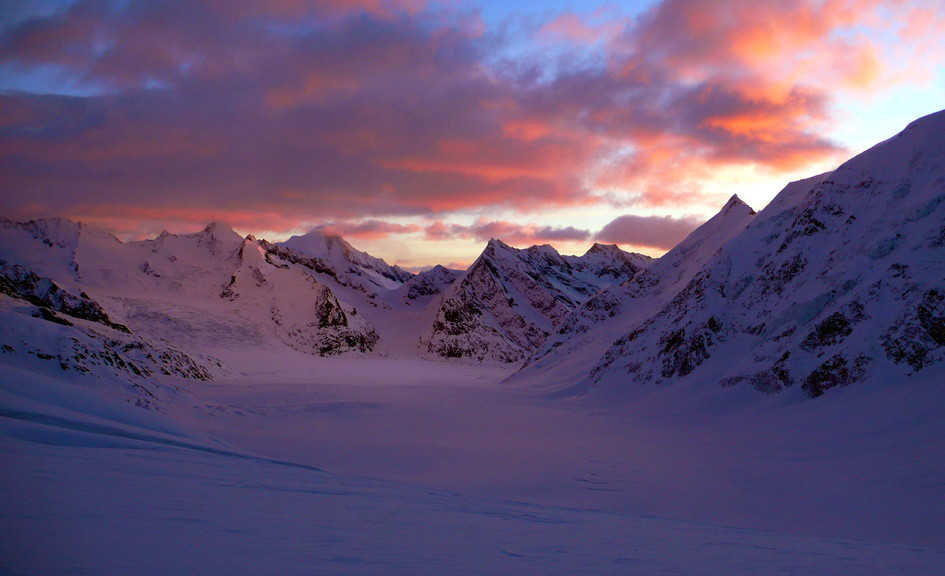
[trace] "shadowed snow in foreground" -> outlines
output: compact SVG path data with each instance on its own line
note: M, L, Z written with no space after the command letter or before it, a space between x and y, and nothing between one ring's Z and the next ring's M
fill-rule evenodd
M784 573L931 574L945 570L945 528L941 479L945 474L941 409L933 402L935 382L910 382L908 387L872 387L816 402L792 401L720 389L695 397L654 388L616 406L588 400L547 401L523 389L500 384L503 371L422 361L323 359L291 354L281 358L279 376L246 370L232 380L193 387L161 405L161 414L134 407L94 389L15 369L4 372L0 397L0 449L2 453L0 567L13 574L399 573L426 574L532 573L537 574Z

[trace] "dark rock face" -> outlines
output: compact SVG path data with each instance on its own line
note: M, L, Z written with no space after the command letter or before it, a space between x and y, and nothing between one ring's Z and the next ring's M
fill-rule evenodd
M348 320L340 304L336 298L327 287L321 285L317 288L316 305L316 313L319 328L336 327L340 327L344 328L348 327Z
M83 293L79 296L73 295L48 278L43 278L22 266L18 265L11 266L0 260L0 292L15 298L25 300L39 307L44 318L53 321L55 317L61 322L66 320L54 316L50 311L53 310L72 317L102 324L116 330L129 333L129 329L125 326L112 321L100 305Z
M490 359L506 362L520 361L539 348L550 334L579 306L590 299L604 287L637 273L649 259L642 256L625 253L615 246L595 245L583 257L562 256L549 246L535 246L521 251L493 239L463 277L456 281L440 302L427 347L429 352L446 357L465 357L480 360Z
M214 379L211 370L185 353L173 347L156 347L151 344L138 340L127 341L93 334L98 337L91 340L74 338L69 338L57 358L62 369L86 373L99 372L103 369L112 369L130 376L145 378L158 374L196 380L208 381Z
M337 278L337 271L326 262L319 258L307 256L295 250L263 240L258 240L259 245L266 251L266 260L272 265L279 267L288 267L284 262L300 265L314 272Z
M862 377L867 365L870 361L867 357L860 355L851 363L843 356L838 354L833 356L821 364L815 369L803 380L802 389L812 398L822 395L828 389L837 386L846 386L852 383L859 381Z
M830 346L840 343L853 332L851 322L841 310L830 315L815 326L804 340L800 344L800 348L807 352L812 352L823 347Z
M913 371L918 371L940 360L943 355L941 348L945 346L945 291L940 288L933 288L925 291L919 298L915 290L902 296L914 301L911 307L891 325L883 335L883 347L887 356L895 363L908 365Z

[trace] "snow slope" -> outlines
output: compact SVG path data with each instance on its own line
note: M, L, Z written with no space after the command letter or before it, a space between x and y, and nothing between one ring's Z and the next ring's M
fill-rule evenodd
M614 343L592 372L591 381L603 387L624 387L646 383L657 384L689 379L726 386L749 386L767 393L791 389L815 397L834 387L842 387L873 379L904 383L945 356L945 113L937 113L910 124L903 132L843 164L833 173L789 186L738 235L718 252L668 304Z
M408 280L414 275L396 265L391 266L383 260L356 249L338 235L325 234L321 229L316 229L304 235L294 236L279 244L311 257L323 260L339 274L344 276L353 283L355 277L361 277L365 289L373 286L374 290L395 288Z
M340 303L329 287L316 279L304 262L287 260L267 248L268 244L249 237L244 239L224 225L214 223L196 234L177 235L165 233L152 240L126 243L84 225L60 219L22 223L0 221L0 259L11 280L15 276L22 285L31 275L80 299L68 306L78 306L86 298L106 325L120 325L136 335L155 341L165 341L202 353L212 354L219 348L284 345L319 355L371 349L378 338L369 324ZM37 304L38 295L19 294Z
M732 410L732 391L713 387L695 399L661 387L629 404L603 405L595 399L549 402L499 383L504 373L494 368L430 361L311 356L287 350L244 355L236 377L199 385L160 400L161 412L143 410L114 399L64 373L45 375L15 368L0 372L0 456L6 473L0 475L0 568L12 574L205 574L209 573L438 574L936 574L945 569L945 516L940 479L945 472L939 366L908 390L856 388L845 398L825 397L822 402L782 402L786 397L735 390L753 409Z

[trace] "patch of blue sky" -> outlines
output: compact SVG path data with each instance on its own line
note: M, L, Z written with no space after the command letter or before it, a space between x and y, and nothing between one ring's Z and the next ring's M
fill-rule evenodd
M0 68L0 92L26 92L36 94L42 94L84 97L99 95L109 92L104 86L80 81L72 74L55 65L32 65L27 68L12 64L2 64Z

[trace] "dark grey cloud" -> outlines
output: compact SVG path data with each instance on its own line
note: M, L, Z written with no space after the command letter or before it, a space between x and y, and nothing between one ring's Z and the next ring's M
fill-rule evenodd
M697 227L702 224L701 220L694 218L676 218L668 216L650 216L624 215L613 220L605 226L596 236L597 241L626 245L643 246L667 250L675 246Z

